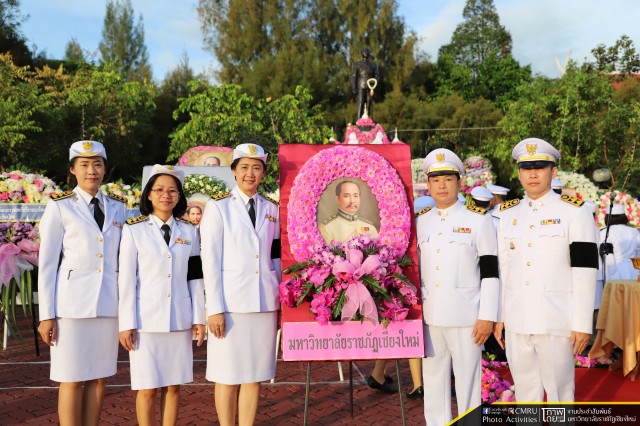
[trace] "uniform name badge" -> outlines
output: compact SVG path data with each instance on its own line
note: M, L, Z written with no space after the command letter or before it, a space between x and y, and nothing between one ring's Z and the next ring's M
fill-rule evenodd
M267 219L271 222L275 222L275 217L271 216L273 215L267 214L265 216L266 220Z
M561 222L562 221L558 218L554 219L542 219L540 222L541 225L549 225L560 224Z
M471 232L471 228L455 227L453 229L453 233L457 233L470 234Z
M177 238L175 241L176 244L180 244L191 245L191 240L181 239L182 238Z

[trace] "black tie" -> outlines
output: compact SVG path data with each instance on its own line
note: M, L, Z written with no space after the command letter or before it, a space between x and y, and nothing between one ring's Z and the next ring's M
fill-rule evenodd
M167 245L169 245L170 240L170 236L171 232L169 225L165 224L164 223L161 227L163 234L164 239Z
M94 197L95 198L92 198L90 202L94 205L93 212L94 218L100 229L102 230L104 222L105 217L103 212L100 208L98 199Z
M249 203L249 208L248 212L252 223L254 228L255 228L256 218L256 214L254 206L254 199L252 198L250 198Z

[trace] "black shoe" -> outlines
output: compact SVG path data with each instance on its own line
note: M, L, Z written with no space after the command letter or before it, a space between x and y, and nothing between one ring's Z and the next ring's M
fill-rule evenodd
M383 393L392 394L397 392L397 389L385 381L385 382L381 384L375 379L371 376L369 376L367 380L367 383L370 388L382 391Z
M393 382L393 378L391 376L385 375L384 376L385 382L389 384L392 384Z
M419 386L419 387L410 392L407 393L407 398L410 399L423 399L424 397L424 391L423 386Z

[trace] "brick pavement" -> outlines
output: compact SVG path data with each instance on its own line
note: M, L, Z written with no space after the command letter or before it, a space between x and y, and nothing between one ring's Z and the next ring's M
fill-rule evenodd
M32 338L26 324L20 324L23 339L10 336L7 350L0 352L0 425L23 425L57 424L57 383L49 381L49 350L41 344L41 357L36 357ZM399 395L386 395L368 388L365 381L373 366L373 361L359 361L353 363L354 393L354 418L350 417L349 406L348 362L342 363L346 381L339 382L337 363L333 362L312 363L310 405L308 421L309 425L383 425L387 426L401 425ZM256 424L263 425L299 425L303 423L306 371L306 363L277 361L276 384L264 383L261 388L261 397ZM205 425L218 424L213 400L214 385L205 380L206 350L204 345L194 350L194 383L182 387L180 416L178 423L182 425ZM120 349L118 373L107 380L107 387L101 424L135 425L135 392L130 390L127 352ZM408 425L424 425L422 401L404 400ZM410 374L407 361L400 361L400 372L405 390L411 385ZM395 368L390 368L391 375L395 377Z

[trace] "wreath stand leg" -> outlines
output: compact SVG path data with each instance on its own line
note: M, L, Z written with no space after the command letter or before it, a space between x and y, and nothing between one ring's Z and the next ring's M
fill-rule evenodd
M353 362L349 360L349 381L350 401L350 412L352 419L354 416L354 412L353 407L354 409L353 398L353 373L352 375L353 369Z
M402 388L402 382L400 372L400 366L399 361L397 358L395 361L397 378L398 382L398 391L400 399L400 404L402 419L402 426L406 426L406 418L404 406L404 402Z
M305 403L304 407L303 426L307 426L308 415L309 401L310 389L311 367L311 362L307 362L307 369L306 384Z
M38 338L39 338L36 321L35 313L35 309L33 300L33 296L32 295L31 309L32 323L32 327L33 331L35 348L36 352L36 356L39 357L40 355L39 346L39 342Z

